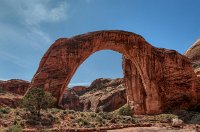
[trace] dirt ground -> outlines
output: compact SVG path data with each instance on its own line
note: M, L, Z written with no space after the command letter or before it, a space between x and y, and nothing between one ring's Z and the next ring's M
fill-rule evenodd
M162 127L164 128L158 127L129 127L131 128L127 128L112 130L108 130L108 132L200 132L200 128L198 131L194 129L178 129L172 128Z

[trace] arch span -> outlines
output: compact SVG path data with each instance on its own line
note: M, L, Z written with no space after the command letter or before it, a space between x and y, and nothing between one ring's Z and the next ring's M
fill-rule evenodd
M156 48L152 46L141 36L130 32L122 31L112 30L110 31L98 31L80 35L70 38L62 38L57 40L49 49L42 58L38 69L32 80L30 88L39 87L43 88L47 91L51 92L53 96L57 98L59 104L61 101L63 93L70 80L79 66L92 54L97 51L104 50L112 50L123 54L123 65L124 77L127 88L127 94L128 102L132 107L136 114L150 114L159 113L169 109L174 109L175 107L182 108L187 108L196 102L195 83L195 75L192 68L190 60L174 51L170 50ZM177 102L177 99L186 99L185 102Z

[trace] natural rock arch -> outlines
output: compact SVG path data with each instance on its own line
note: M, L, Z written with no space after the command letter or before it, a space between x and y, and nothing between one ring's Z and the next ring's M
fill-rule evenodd
M123 54L123 65L124 77L127 88L127 95L128 103L132 106L135 113L138 114L150 114L159 113L170 109L183 108L187 108L196 103L196 92L195 81L196 77L194 73L189 59L177 53L176 51L156 48L152 46L141 36L130 32L122 31L112 30L110 31L98 31L76 36L71 38L62 38L57 40L44 55L41 61L38 69L32 80L30 88L39 87L43 88L47 91L51 92L53 96L57 98L59 105L61 101L63 93L78 67L93 53L100 50L112 50Z

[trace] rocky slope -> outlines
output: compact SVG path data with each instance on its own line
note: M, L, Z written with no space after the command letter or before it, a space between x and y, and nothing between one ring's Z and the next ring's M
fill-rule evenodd
M1 81L0 79L0 86L1 90L2 90L16 94L23 95L24 95L28 88L30 84L30 82L24 80L16 79L12 79L7 81Z
M19 103L23 96L17 94L11 93L4 91L6 92L0 93L0 108L3 107L8 107L15 108L20 105L19 104Z
M14 108L16 108L19 104L20 99L21 99L27 90L29 86L30 82L22 80L16 79L10 79L12 80L4 81L0 81L0 107L3 107L8 106Z
M64 95L63 98L62 102L65 108L76 110L85 111L92 111L96 112L103 111L112 111L122 106L127 103L126 94L126 87L125 89L124 83L122 79L111 79L99 78L101 79L97 79L91 83L92 84L88 87L82 88L84 87L77 86L71 89L68 89ZM82 94L80 94L80 91L76 89L83 89Z

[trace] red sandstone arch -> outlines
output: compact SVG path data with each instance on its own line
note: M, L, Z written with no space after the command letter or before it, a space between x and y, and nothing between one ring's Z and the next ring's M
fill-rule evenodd
M43 88L47 91L51 92L57 99L59 104L61 101L63 93L70 80L79 66L93 53L100 50L112 50L123 54L123 62L124 78L126 82L128 103L133 107L136 114L147 114L159 113L169 109L182 108L187 108L196 102L196 94L195 79L196 77L192 69L190 60L174 51L170 50L156 48L150 45L145 39L138 35L130 32L122 31L97 31L69 38L58 39L49 49L42 58L38 69L32 80L30 88L39 87Z

